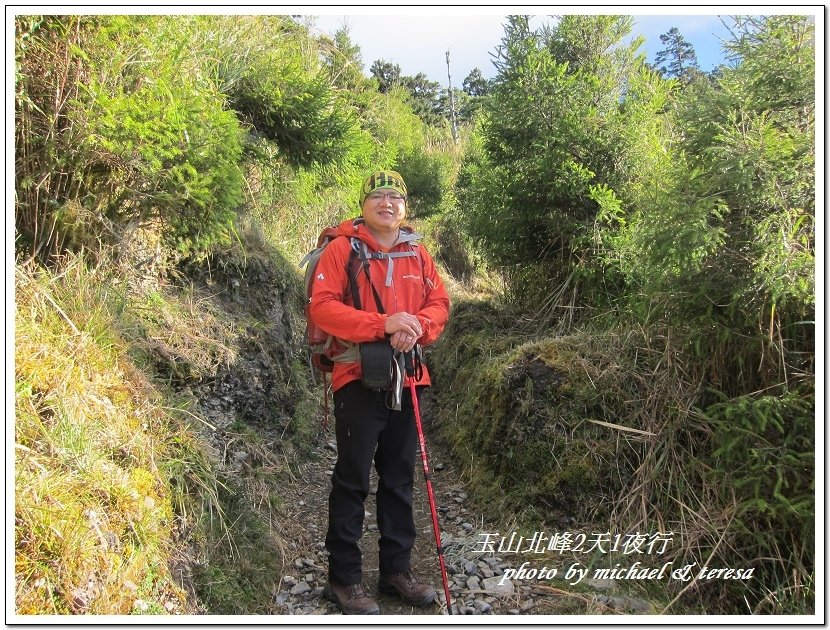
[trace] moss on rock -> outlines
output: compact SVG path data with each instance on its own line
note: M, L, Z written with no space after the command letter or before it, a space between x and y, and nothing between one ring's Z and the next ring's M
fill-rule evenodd
M620 383L625 371L616 368L620 353L585 336L529 338L506 309L484 302L458 304L442 341L432 350L431 363L441 399L440 428L460 459L472 461L467 472L473 490L504 515L524 514L530 525L606 519L611 502L606 499L620 491L630 466L624 458L625 440L620 440L617 432L590 420L618 423L629 397Z

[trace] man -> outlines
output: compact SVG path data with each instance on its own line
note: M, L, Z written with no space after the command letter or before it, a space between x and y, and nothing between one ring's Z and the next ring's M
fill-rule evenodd
M412 505L417 434L410 394L399 382L389 390L365 388L360 359L354 351L335 361L332 378L338 459L332 477L326 547L329 553L329 578L324 593L346 614L379 614L378 604L363 589L361 552L358 543L362 533L365 500L369 492L370 472L373 459L378 475L376 505L379 534L379 591L397 595L412 605L427 605L436 599L435 589L417 579L409 564L416 533ZM318 326L347 346L387 339L397 356L436 341L448 320L449 298L431 256L416 241L420 237L403 224L407 208L407 190L401 175L394 171L377 171L364 180L360 196L362 217L340 223L339 234L325 249L317 265L312 289L309 316ZM374 256L368 263L369 279L363 267L352 273L351 252L362 245ZM425 366L415 385L421 388L431 383ZM356 279L360 308L356 308L351 291Z

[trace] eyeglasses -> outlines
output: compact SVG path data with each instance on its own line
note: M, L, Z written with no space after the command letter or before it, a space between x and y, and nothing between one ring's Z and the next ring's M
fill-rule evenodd
M399 202L404 200L404 196L396 192L388 193L384 193L374 192L368 195L368 199L374 202L379 202L387 198L393 202Z

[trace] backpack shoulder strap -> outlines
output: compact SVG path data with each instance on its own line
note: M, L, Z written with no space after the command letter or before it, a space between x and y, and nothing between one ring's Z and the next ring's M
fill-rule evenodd
M347 264L347 272L349 287L349 289L354 307L359 310L363 310L361 300L359 289L357 282L357 275L359 272L360 261L359 260L357 251L353 247L350 252Z
M355 237L351 237L352 253L349 257L359 258L359 264L366 276L368 282L372 290L376 305L379 313L385 313L381 299L371 279L369 267L369 261L373 258L380 258L380 255L371 253L364 242L360 239ZM350 282L353 282L353 302L357 308L361 308L359 294L357 287L356 278L357 272L351 273L352 266L350 263Z
M420 235L414 235L405 238L400 241L409 244L409 249L405 251L381 252L370 252L364 242L356 237L352 237L352 247L360 255L364 268L368 271L369 260L374 259L387 259L387 271L385 279L385 286L391 286L394 266L394 259L406 257L419 256L416 252L417 243L414 242L416 238L420 238Z

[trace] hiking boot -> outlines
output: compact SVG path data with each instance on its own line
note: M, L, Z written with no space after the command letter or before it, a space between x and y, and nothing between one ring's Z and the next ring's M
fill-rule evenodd
M329 580L324 587L323 596L337 604L343 614L349 615L366 614L379 614L379 608L376 602L367 595L361 583L345 586Z
M379 579L378 586L381 593L400 596L404 601L412 605L419 606L424 606L434 601L437 596L435 589L431 586L420 581L411 569L402 573L394 574L381 574Z

